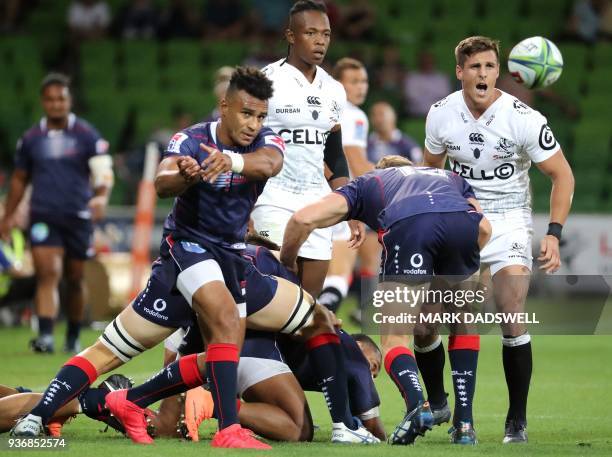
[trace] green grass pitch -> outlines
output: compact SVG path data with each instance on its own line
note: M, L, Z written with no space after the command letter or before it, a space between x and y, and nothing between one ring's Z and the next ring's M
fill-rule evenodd
M438 427L407 449L382 445L374 447L340 446L329 443L331 425L321 394L308 394L314 420L320 428L315 435L315 442L306 444L273 444L274 448L268 455L296 456L389 456L406 455L449 456L466 455L549 456L582 455L587 456L612 455L612 336L537 336L533 337L534 367L529 406L529 445L503 446L501 442L507 401L507 396L501 361L501 346L498 336L482 337L475 405L475 422L479 443L476 447L462 448L448 444L447 426ZM252 454L257 451L229 451L210 448L208 441L214 429L214 423L204 425L200 430L205 439L197 444L170 439L158 439L153 446L145 447L134 445L116 432L100 433L101 424L80 416L63 429L69 448L62 451L1 451L2 455L42 455L49 452L62 455L99 457L120 456L150 456L179 457L210 455L237 455ZM43 389L67 356L63 354L48 356L31 354L27 349L27 342L31 335L29 329L0 329L0 357L2 367L0 383L11 386L22 385L38 390ZM388 433L403 415L403 402L397 390L384 372L376 381L382 401L381 413ZM139 357L118 371L133 377L138 382L143 381L161 366L162 351L161 346ZM89 344L95 340L97 332L85 330L82 343ZM446 390L452 392L450 376L447 372ZM60 326L55 334L61 344L63 330ZM0 440L8 440L8 434L3 434Z

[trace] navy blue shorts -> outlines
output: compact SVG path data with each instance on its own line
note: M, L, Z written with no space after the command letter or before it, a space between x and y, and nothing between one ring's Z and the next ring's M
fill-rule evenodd
M32 213L30 219L30 242L32 247L43 246L47 246L60 247L64 248L66 257L71 258L85 260L93 256L93 223L89 220L76 217L59 217L37 213Z
M162 243L160 249L160 257L164 260L173 260L175 267L175 284L189 303L194 292L207 282L214 280L220 280L224 282L240 311L243 317L246 306L245 301L245 270L251 263L241 255L241 251L232 250L221 247L211 242L195 242L183 240L173 240L171 236L167 236Z
M476 212L449 212L447 213L424 213L400 220L391 226L381 237L383 248L381 281L387 276L406 276L417 279L425 279L434 275L442 275L468 277L479 269L480 259L480 252L478 244L479 225L482 215Z

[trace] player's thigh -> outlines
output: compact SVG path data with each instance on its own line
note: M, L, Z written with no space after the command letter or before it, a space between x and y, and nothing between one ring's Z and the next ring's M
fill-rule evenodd
M298 262L299 276L301 281L302 287L312 295L316 297L320 294L329 267L329 260L322 260L303 258L298 258Z
M88 220L75 219L70 221L64 225L61 231L63 243L66 253L65 257L84 261L92 257L94 253L93 244L93 234L94 232L92 223Z
M435 269L436 275L445 275L451 283L462 281L477 272L480 266L480 249L478 244L479 234L479 225L482 219L482 215L475 212L450 212L439 214L441 234L440 235L442 243L435 256Z
M62 275L64 250L62 246L55 246L40 245L36 246L32 246L32 256L35 272L38 279L59 281Z

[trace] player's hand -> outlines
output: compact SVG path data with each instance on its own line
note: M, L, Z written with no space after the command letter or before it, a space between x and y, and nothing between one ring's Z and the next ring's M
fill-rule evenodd
M359 247L364 242L365 238L365 227L363 223L359 221L355 220L349 220L348 223L351 233L351 237L349 241L348 247L355 249Z
M559 248L559 240L554 236L550 235L546 235L541 242L540 255L537 259L543 263L538 269L545 271L548 274L554 273L559 269L561 264Z
M91 198L88 203L88 206L91 212L91 216L92 222L96 222L101 220L105 218L108 201L108 197L100 195Z
M203 170L202 179L211 183L215 181L220 174L231 170L232 164L230 157L214 148L200 143L200 149L209 153L209 156L202 162L201 166Z
M187 156L182 156L178 158L176 163L180 174L187 183L194 183L201 178L202 173L202 169L198 163L193 157Z

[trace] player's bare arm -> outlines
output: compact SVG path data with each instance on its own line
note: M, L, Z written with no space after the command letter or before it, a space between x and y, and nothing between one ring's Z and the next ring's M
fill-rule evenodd
M24 170L16 169L13 173L11 177L8 195L5 202L5 209L3 217L0 223L0 234L3 238L8 239L10 231L13 225L13 220L14 214L18 206L22 199L29 181L28 173Z
M202 162L202 179L213 183L220 174L231 170L238 171L234 162L239 159L241 168L240 173L249 179L256 180L265 179L274 176L280 172L283 164L283 155L277 150L267 147L260 148L251 153L245 154L240 154L241 158L235 158L229 154L223 153L210 146L200 144L200 148L205 152L209 153L209 157Z
M166 158L159 164L157 173L155 177L154 184L158 197L163 198L174 197L180 195L188 188L202 179L202 170L200 165L194 158L187 156L171 156Z
M423 156L423 165L428 167L437 168L443 169L445 165L446 159L446 152L439 154L434 154L429 151L426 146L424 147Z
M570 166L561 150L548 159L536 164L540 171L549 177L552 182L552 187L550 201L550 224L559 224L559 237L561 227L565 224L570 210L575 185L573 174ZM551 229L548 234L541 240L540 251L540 257L537 259L543 263L539 268L547 273L553 273L558 270L561 264L559 249L559 238L551 233Z
M301 209L294 214L287 224L281 250L280 257L281 262L289 268L294 269L299 249L314 229L329 227L344 220L349 210L348 205L344 197L335 193L332 193L327 195L320 200Z
M363 147L355 146L345 146L344 149L345 156L351 173L354 177L360 176L373 170L375 165L367 159L366 152Z

